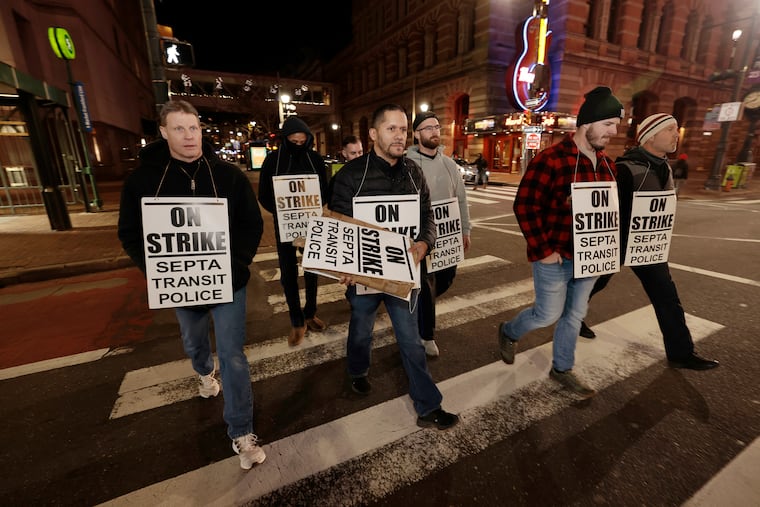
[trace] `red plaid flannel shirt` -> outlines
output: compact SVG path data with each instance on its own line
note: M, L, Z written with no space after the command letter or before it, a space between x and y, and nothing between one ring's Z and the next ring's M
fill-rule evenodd
M572 212L570 200L571 183L576 182L601 181L614 181L616 170L613 161L601 151L597 152L597 166L595 170L591 160L579 151L570 133L560 142L538 153L530 162L519 186L513 208L520 228L527 242L527 259L532 262L544 259L556 251L564 258L573 259Z

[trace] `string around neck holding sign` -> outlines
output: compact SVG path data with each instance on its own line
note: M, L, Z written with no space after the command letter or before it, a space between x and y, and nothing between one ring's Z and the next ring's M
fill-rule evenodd
M179 165L180 170L190 179L190 190L195 193L196 187L196 183L195 179L200 168L201 161L199 158L197 165L197 166L192 176L188 173L182 165Z

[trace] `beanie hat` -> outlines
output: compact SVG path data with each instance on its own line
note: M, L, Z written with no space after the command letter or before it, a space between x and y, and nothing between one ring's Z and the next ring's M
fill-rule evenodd
M432 118L438 119L437 115L431 111L426 111L421 113L416 116L413 122L413 131L416 131L421 123L426 120Z
M657 113L645 118L639 125L637 129L637 135L636 140L639 145L643 145L652 137L672 123L673 124L677 125L676 119L671 115L663 113Z
M577 127L587 124L611 118L624 118L624 109L622 103L613 95L610 87L601 86L592 90L585 95L585 101L581 106L578 113L576 123Z

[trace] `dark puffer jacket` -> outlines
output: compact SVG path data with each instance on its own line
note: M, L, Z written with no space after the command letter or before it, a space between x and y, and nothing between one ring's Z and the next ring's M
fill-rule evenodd
M619 196L621 237L623 247L620 251L625 252L631 216L633 200L633 193L637 191L655 191L670 190L674 188L671 168L665 158L656 157L641 147L636 147L629 150L616 160L618 192Z
M216 156L210 143L203 140L203 154L198 160L188 163L171 158L167 142L161 139L142 148L139 155L140 164L126 180L122 191L118 229L118 235L125 251L140 269L145 272L141 201L142 197L157 195L161 197L212 197L216 195L227 198L228 208L233 289L245 287L250 277L249 266L256 252L263 233L263 221L255 194L245 174L238 167L222 161ZM191 178L194 174L195 190L191 189Z
M393 167L386 161L371 151L370 152L349 162L333 177L335 180L329 208L344 215L353 216L352 198L356 196L398 195L407 194L420 194L420 232L415 241L423 241L427 244L429 252L433 247L437 236L431 207L429 189L419 166L407 157L400 158Z

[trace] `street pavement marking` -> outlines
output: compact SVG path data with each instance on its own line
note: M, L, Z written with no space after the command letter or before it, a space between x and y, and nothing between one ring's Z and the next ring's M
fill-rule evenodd
M471 225L479 228L501 233L519 236L523 236L522 232L518 229L516 230L504 229L496 227L479 222L476 222Z
M499 263L503 265L509 264L512 262L490 255L484 255L472 258L467 258L462 262L458 264L457 273L461 274L484 268L493 263ZM318 286L318 305L330 303L345 299L346 286L335 282ZM274 313L288 312L287 304L284 294L280 293L268 296L268 303L272 308ZM299 289L299 296L301 301L305 301L305 289ZM271 278L265 280L270 281L279 280L279 268L276 275ZM302 270L299 265L299 273L302 274Z
M402 396L262 446L268 460L248 472L240 470L238 457L234 456L130 493L102 504L112 506L153 505L219 506L244 504L266 495L277 505L277 492L285 487L291 501L300 492L307 495L319 490L321 502L327 505L339 504L347 498L361 498L365 502L382 498L407 484L413 483L468 455L476 454L514 433L571 405L576 400L547 377L552 355L550 342L516 355L515 364L510 366L498 361L438 383L447 410L460 414L462 423L448 431L422 430L415 425L416 415L408 396ZM597 339L578 341L575 368L591 385L600 390L628 378L635 373L664 359L662 340L651 305L596 325ZM686 319L694 340L698 341L722 329L722 325L687 314ZM385 473L372 475L372 481L359 480L358 474L330 474L334 470L357 466L365 470L364 459L382 462ZM419 466L407 463L411 459L423 460ZM317 484L298 488L301 481ZM337 485L334 475L345 478ZM526 410L514 409L516 405L524 405ZM494 416L509 412L509 417ZM389 465L394 469L392 474L387 473ZM423 445L409 445L413 440ZM424 452L409 451L424 448Z
M109 353L109 348L103 348L95 350L67 356L41 361L0 370L0 380L5 380L31 374L69 366L81 364L99 360Z
M698 491L693 497L683 504L683 507L709 507L719 505L725 507L743 507L757 504L760 493L760 483L757 479L758 470L760 470L760 437L754 441Z
M191 399L198 395L197 378L188 359L183 359L131 371L125 374L109 418L113 419ZM348 332L348 322L331 325L326 331L319 333L308 332L303 343L297 347L290 347L285 336L244 347L244 351L249 362L253 382L262 380L345 357L345 342ZM531 303L534 299L532 278L506 284L459 296L443 298L437 302L437 329L442 330L505 312ZM373 349L392 344L395 340L387 313L379 314L374 326Z
M689 266L673 263L672 262L668 264L672 268L681 270L693 273L716 278L733 282L745 284L753 286L760 287L760 282L753 280L727 274L711 271Z
M703 239L711 241L728 241L741 242L756 243L760 243L760 239L746 238L719 237L712 237L696 235L678 234L673 234L673 237L680 237L696 239Z

